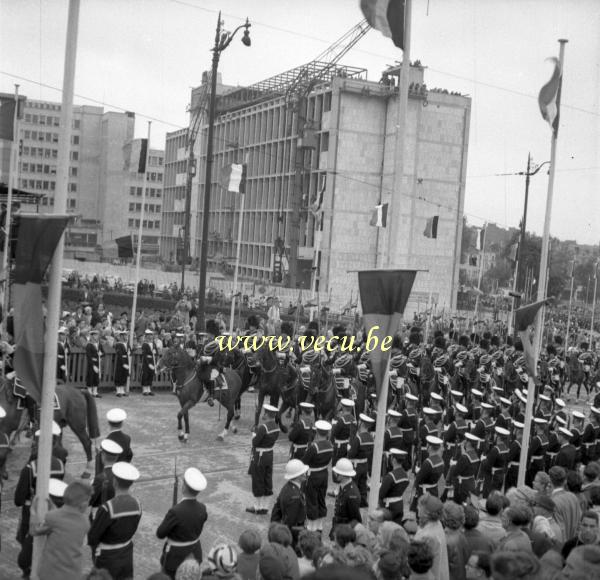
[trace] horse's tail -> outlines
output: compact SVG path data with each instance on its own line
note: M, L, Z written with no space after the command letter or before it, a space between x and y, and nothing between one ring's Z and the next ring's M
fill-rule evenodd
M83 395L86 402L88 434L91 439L95 439L99 437L100 433L98 417L96 404L95 400L92 396L86 389L82 389L81 391Z

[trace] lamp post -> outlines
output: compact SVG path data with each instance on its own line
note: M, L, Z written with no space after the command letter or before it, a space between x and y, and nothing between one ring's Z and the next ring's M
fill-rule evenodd
M222 29L221 11L219 12L213 53L211 75L211 85L208 126L206 158L204 195L201 248L201 255L199 285L198 325L200 329L204 330L205 316L205 303L208 248L208 236L211 193L213 145L216 102L216 95L217 73L220 55L229 45L238 31L244 27L242 42L245 46L250 46L251 42L249 34L250 23L247 18L244 24L237 27L232 33Z

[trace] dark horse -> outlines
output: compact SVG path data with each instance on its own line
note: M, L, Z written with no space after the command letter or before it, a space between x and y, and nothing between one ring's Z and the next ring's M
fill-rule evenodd
M336 408L336 390L334 378L331 368L325 366L322 360L319 359L310 365L303 361L299 367L299 372L300 380L306 393L299 399L315 404L316 417L328 420L333 418Z
M100 435L99 425L95 400L86 390L59 383L56 387L56 394L60 409L55 410L54 419L61 427L69 426L81 443L85 451L87 464L82 477L87 478L93 473L92 452L92 440L97 439ZM6 417L0 420L0 433L4 436L0 438L8 441L13 433L17 432L21 422L23 411L18 404L19 398L13 394L13 381L0 380L0 405L6 410ZM3 472L10 446L2 447L0 449L0 473Z
M286 433L287 429L280 418L289 409L293 409L297 412L299 402L298 381L298 373L290 362L287 353L264 347L254 353L260 370L257 383L258 391L258 401L255 416L255 426L257 425L265 398L269 395L269 403L278 408L280 396L282 400L282 405L278 415L281 432Z
M221 368L225 368L229 367L239 375L241 380L241 389L234 406L234 417L237 421L240 417L241 409L241 396L250 386L255 375L252 372L246 356L239 348L233 348L235 349L219 351L216 356L216 362Z

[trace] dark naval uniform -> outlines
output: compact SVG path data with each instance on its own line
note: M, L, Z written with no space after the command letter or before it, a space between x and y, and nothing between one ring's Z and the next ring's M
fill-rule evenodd
M338 416L333 423L331 436L334 447L333 452L332 462L334 466L338 459L346 457L350 441L355 435L357 427L355 416L351 408L349 411ZM332 477L334 481L337 481L337 476L333 472Z
M513 439L510 444L507 459L505 486L506 490L517 486L518 475L521 449L521 443L519 440Z
M591 461L596 461L596 432L594 426L589 422L585 427L581 439L581 462L585 465Z
M360 511L361 499L361 495L355 482L352 480L347 483L340 486L338 495L335 502L330 539L333 539L335 527L339 524L347 524L354 520L362 524L362 519Z
M379 492L379 505L386 508L392 513L392 521L401 524L403 519L404 511L404 500L403 495L409 483L408 475L402 466L392 470L385 475L382 480Z
M546 472L555 464L555 459L560 449L560 443L557 435L555 431L550 431L548 435L548 441L546 449Z
M483 490L483 497L486 499L492 490L501 491L504 481L509 450L505 443L500 439L496 445L492 446L483 462L482 470L484 475Z
M86 346L86 359L87 363L86 378L86 387L91 388L99 386L100 378L100 370L101 366L100 359L102 355L101 350L98 343L88 342Z
M306 497L306 507L307 517L312 520L323 518L327 515L326 502L328 479L328 467L331 461L333 453L333 447L330 441L326 440L319 440L311 443L308 448L302 459L303 463L309 466L308 476L305 489Z
M271 519L272 522L279 522L285 525L290 529L293 539L293 545L296 545L299 533L305 526L307 515L306 503L305 496L300 486L288 480L281 490L272 510Z
M314 425L310 422L306 423L303 419L301 419L293 424L289 431L288 438L291 443L290 452L290 459L301 459L305 453L308 446L314 437Z
M120 462L122 461L130 463L133 457L133 453L131 447L131 437L125 433L120 428L112 431L107 434L106 439L110 439L119 445L124 451L117 457L116 462ZM98 453L96 456L95 465L95 473L97 474L101 473L103 469L102 454Z
M260 424L253 435L252 444L252 458L248 472L252 480L252 492L255 497L261 497L273 495L272 483L273 467L273 447L279 436L280 431L278 426L273 419Z
M116 387L122 387L126 386L127 379L129 376L129 369L128 348L126 343L122 342L115 342L115 374L114 379Z
M156 361L155 358L156 351L153 343L145 342L142 345L142 363L141 386L144 387L151 387L154 378Z
M445 474L447 474L450 467L451 460L456 459L460 452L460 446L468 429L468 424L464 418L457 418L451 422L447 430L444 434L444 439L445 445L443 453L443 458L445 466Z
M68 343L64 343L58 340L57 347L57 371L56 378L63 381L65 384L68 380L68 362L69 348Z
M564 443L560 448L554 460L553 466L559 466L564 467L567 471L575 469L576 459L576 450L574 446L569 443Z
M133 544L132 539L138 527L142 512L140 504L136 498L128 494L121 494L108 501L99 508L88 534L88 543L91 547L94 554L94 564L96 568L106 568L114 580L128 580L133 578Z
M374 443L373 434L370 432L360 432L353 438L348 451L348 459L351 459L356 473L356 484L360 492L361 498L361 507L366 507L368 504L367 498L368 492L367 485L368 475L371 470L371 465L373 454Z
M411 466L413 452L413 448L416 439L419 420L417 412L415 408L407 408L403 411L398 423L398 425L403 434L403 440L399 449L407 452L406 460L404 464L405 469L409 469Z
M476 493L477 484L476 480L479 470L480 462L480 458L475 450L470 450L466 453L462 453L457 460L452 462L447 478L453 493L453 500L457 503L461 504L469 498L471 493Z
M396 425L392 425L387 427L384 434L384 453L386 461L382 462L382 469L384 474L392 470L391 458L389 456L390 449L394 448L402 450L403 432L401 428Z
M414 486L416 491L411 509L416 512L417 499L426 492L438 497L438 483L440 478L444 472L444 463L439 453L429 457L422 463L421 467L415 477Z
M191 554L198 562L202 561L202 549L200 541L200 536L207 518L207 511L205 505L194 498L184 498L169 510L155 533L159 539L166 539L161 558L161 564L166 574L173 578L179 565Z
M94 478L92 484L92 491L89 504L92 508L97 508L111 499L115 496L115 490L113 484L113 476L111 467L104 467L101 473L97 474Z
M419 427L420 447L420 460L419 464L422 465L428 456L427 447L428 447L427 438L429 436L439 437L439 433L438 428L432 421L428 420L421 420L421 423Z
M526 479L526 485L531 486L538 471L545 471L546 450L548 446L548 439L545 434L540 435L536 434L532 438L529 450Z

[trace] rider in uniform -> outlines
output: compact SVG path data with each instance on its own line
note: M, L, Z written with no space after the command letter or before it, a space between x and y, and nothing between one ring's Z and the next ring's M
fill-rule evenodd
M404 500L403 495L408 486L409 482L408 476L402 465L407 454L405 451L397 448L389 448L389 456L391 464L391 470L387 473L383 477L379 491L379 505L388 509L392 515L392 521L401 525L404 514Z
M159 539L166 539L161 558L162 569L172 580L179 565L190 556L194 558L200 563L203 555L200 538L207 516L206 506L197 500L198 493L206 489L208 483L201 471L196 468L188 468L184 473L182 488L182 499L170 509L157 529L156 534Z
M368 487L367 485L368 475L371 471L371 467L374 447L374 437L370 430L375 421L374 419L365 414L361 413L359 416L360 421L358 433L351 441L348 451L347 457L352 460L356 474L356 483L360 492L361 498L361 507L365 507L368 505L367 498Z
M304 455L309 444L314 439L314 404L306 402L299 403L300 411L300 415L297 421L291 426L288 434L288 438L291 443L290 450L290 459L301 459Z

